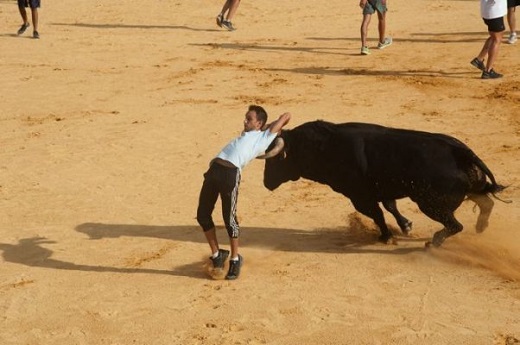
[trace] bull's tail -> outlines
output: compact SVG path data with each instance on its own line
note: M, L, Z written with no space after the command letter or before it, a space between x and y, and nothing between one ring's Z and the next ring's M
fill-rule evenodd
M471 161L472 165L481 171L485 175L478 179L478 184L477 181L472 181L471 192L478 194L490 194L496 199L506 203L510 203L513 201L500 199L496 194L502 191L508 187L497 183L495 178L493 174L487 166L473 151L469 150L471 154ZM486 176L491 181L487 181Z

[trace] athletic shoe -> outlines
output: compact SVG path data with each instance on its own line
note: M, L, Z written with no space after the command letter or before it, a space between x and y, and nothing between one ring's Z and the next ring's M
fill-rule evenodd
M22 24L18 31L17 30L17 35L22 35L30 25L29 23L26 23Z
M492 68L489 72L485 71L483 71L481 78L482 79L495 79L503 77L503 75L494 71Z
M393 41L391 37L386 37L383 42L379 42L377 48L379 49L383 49L391 45Z
M477 59L479 58L475 58L469 63L475 67L482 71L485 71L485 66L483 61L479 60Z
M216 258L214 258L210 257L211 260L214 268L223 268L226 260L229 255L229 251L227 250L225 250L219 249L219 252Z
M234 31L236 30L231 22L232 21L223 20L222 23L222 27L226 28L229 31Z
M513 44L516 43L517 39L517 34L515 33L511 33L507 41L509 44Z
M370 55L371 53L368 47L365 46L361 48L361 55Z
M222 12L221 14L219 14L216 18L216 24L220 27L222 27L222 22L224 21Z
M40 37L39 33L37 32L39 31L34 31L33 34L33 38L35 39L39 39Z
M230 260L229 270L225 278L226 279L228 280L232 280L237 279L240 273L240 270L243 263L243 257L240 255L238 255L238 260Z

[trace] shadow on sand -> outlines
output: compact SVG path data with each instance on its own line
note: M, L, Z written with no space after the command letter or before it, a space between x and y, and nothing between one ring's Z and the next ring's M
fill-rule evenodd
M291 229L282 229L246 227L241 229L243 236L242 243L244 247L252 247L263 248L280 251L336 253L348 254L357 253L374 253L400 255L423 251L423 246L403 247L377 243L378 233L365 229L356 227L332 229L318 229L310 231ZM105 273L162 274L176 276L184 276L207 279L207 275L201 268L204 263L199 261L191 264L176 267L171 270L150 269L141 267L135 268L86 265L77 263L63 261L51 258L54 252L43 245L57 243L43 237L34 237L19 240L16 244L0 243L0 250L5 261L29 266L63 270L84 271ZM105 238L134 237L142 237L153 238L184 242L205 243L205 239L198 226L161 226L91 223L85 223L77 226L75 230L88 236L89 240L97 240ZM413 242L417 241L424 242L422 238L400 238L401 241ZM225 230L219 229L219 234L225 234Z

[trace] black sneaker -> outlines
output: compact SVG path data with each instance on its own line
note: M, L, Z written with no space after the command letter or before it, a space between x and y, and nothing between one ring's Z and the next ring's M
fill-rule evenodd
M227 280L232 280L237 279L240 273L240 270L243 263L243 257L240 255L238 255L238 260L230 260L229 270L225 278Z
M33 31L33 38L35 39L39 39L40 37L39 33L37 32L39 31Z
M227 250L219 249L219 253L217 257L215 258L210 257L211 260L214 268L223 268L226 260L229 255L229 251Z
M227 29L229 31L234 31L236 30L231 22L232 21L223 20L222 23L222 27Z
M219 27L222 27L222 22L224 21L223 14L219 14L216 18L216 22Z
M17 30L17 35L22 35L30 25L29 23L26 23L22 24L18 31Z
M489 72L487 71L483 71L481 78L482 79L495 79L503 77L503 75L494 71L492 68Z
M485 66L483 61L479 60L477 59L479 58L475 58L469 63L475 67L482 71L485 71Z

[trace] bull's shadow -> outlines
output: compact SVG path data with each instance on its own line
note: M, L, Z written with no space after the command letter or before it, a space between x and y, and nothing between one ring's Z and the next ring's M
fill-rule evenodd
M409 247L380 244L377 240L380 232L355 225L354 226L331 229L300 230L294 229L250 227L241 227L241 247L248 247L263 248L277 251L300 252L345 253L373 253L406 254L424 249L422 245L427 239L423 238L403 237L398 236L398 240L405 242L422 242L416 247ZM143 237L156 238L176 241L200 243L206 243L202 230L197 226L164 226L92 223L84 223L76 227L76 231L86 234L92 240L105 238L132 237ZM227 234L224 228L217 227L217 233L221 243L227 245Z

